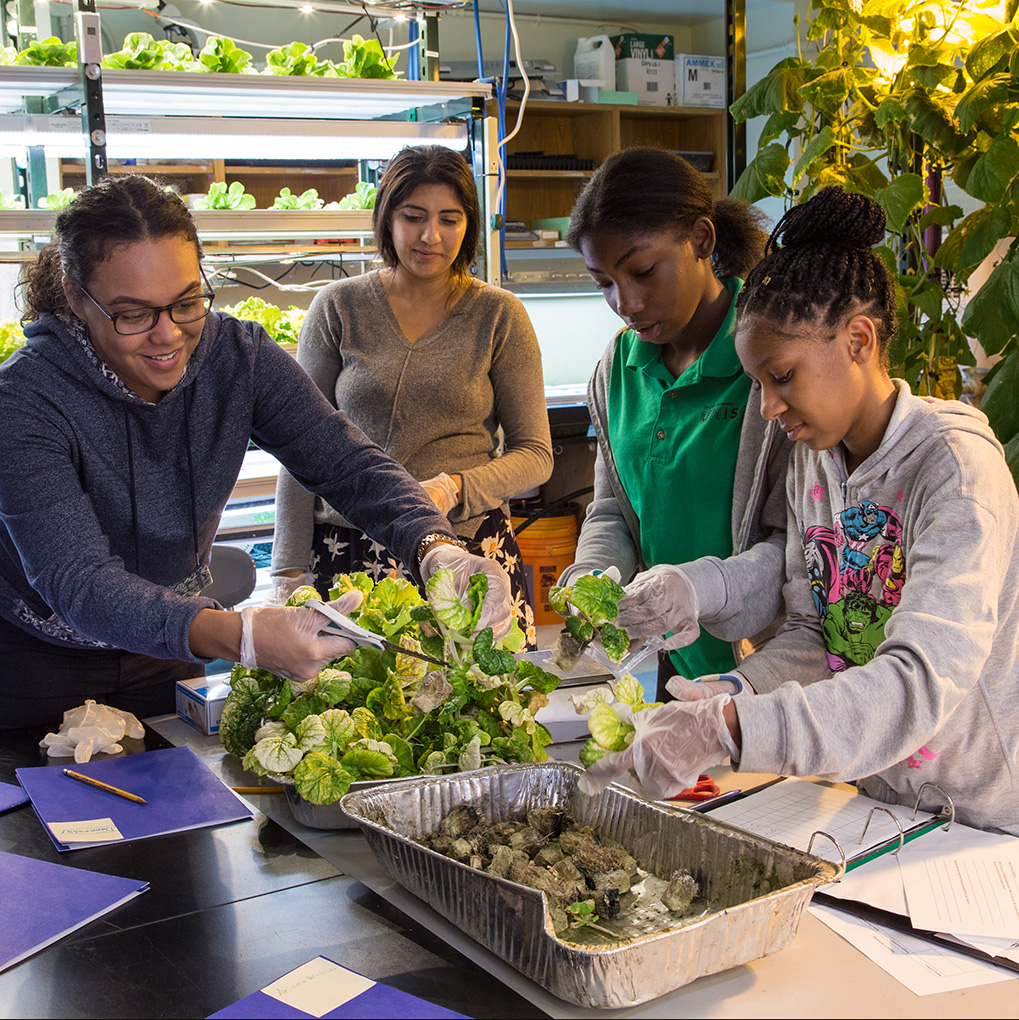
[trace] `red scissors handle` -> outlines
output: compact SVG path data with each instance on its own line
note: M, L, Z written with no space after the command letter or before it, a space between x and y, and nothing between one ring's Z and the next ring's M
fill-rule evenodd
M720 795L720 789L717 783L707 774L700 774L697 783L693 786L668 799L673 800L704 801L712 799Z

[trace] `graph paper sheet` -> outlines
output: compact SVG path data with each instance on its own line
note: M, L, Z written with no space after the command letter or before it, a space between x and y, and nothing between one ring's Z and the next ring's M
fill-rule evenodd
M813 833L823 831L836 839L849 859L865 853L871 848L897 837L899 831L894 821L885 811L892 811L905 831L935 816L921 812L912 820L912 808L878 802L863 795L795 778L787 778L745 798L721 806L710 812L710 817L806 852ZM839 852L828 840L818 835L811 850L813 854L839 863ZM864 842L859 841L872 808L882 808L871 817Z

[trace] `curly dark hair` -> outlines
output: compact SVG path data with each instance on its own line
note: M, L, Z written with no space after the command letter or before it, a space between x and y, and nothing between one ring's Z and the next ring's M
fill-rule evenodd
M383 265L395 269L398 260L391 229L393 212L421 185L437 184L449 186L455 194L466 215L466 230L461 247L451 267L452 277L462 279L469 275L469 268L475 256L480 235L481 221L476 184L471 167L463 155L441 145L405 146L387 165L378 186L372 220L376 246Z
M885 355L896 328L896 293L893 275L873 247L884 239L886 227L885 212L873 199L831 185L816 193L808 202L787 211L776 226L768 242L765 257L749 275L737 299L737 310L741 318L760 317L783 323L818 321L829 327L837 325L849 311L861 310L877 323L881 352Z
M567 241L578 252L583 241L604 230L638 236L673 228L680 239L688 236L695 222L703 217L713 221L717 243L710 260L718 277L743 276L758 262L763 253L767 235L761 226L768 221L761 212L743 202L728 200L714 201L707 180L689 162L672 152L652 147L634 147L619 151L605 160L589 181L573 207Z
M25 270L21 286L25 307L22 322L35 321L43 312L71 315L61 282L64 276L78 287L87 287L97 265L109 257L114 248L139 241L178 237L194 243L200 259L202 250L194 220L180 196L156 180L139 174L105 178L84 190L57 215L54 239Z

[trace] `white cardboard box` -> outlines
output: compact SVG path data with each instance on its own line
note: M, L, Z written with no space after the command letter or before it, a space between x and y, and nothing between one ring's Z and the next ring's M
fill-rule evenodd
M675 71L675 61L637 58L627 58L616 61L616 91L637 92L637 104L643 106L677 106Z
M176 707L178 716L206 735L218 734L224 703L230 692L229 674L218 674L176 682Z
M726 105L726 81L725 58L720 56L689 54L678 54L675 59L676 89L679 104L685 106L703 106L721 108Z

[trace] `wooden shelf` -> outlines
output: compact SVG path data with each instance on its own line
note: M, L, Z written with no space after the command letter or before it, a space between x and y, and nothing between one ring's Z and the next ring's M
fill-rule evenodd
M622 147L653 146L678 151L714 153L713 169L705 174L717 199L725 196L722 169L725 163L725 109L702 107L659 107L541 101L528 103L519 132L510 144L510 152L543 152L549 155L573 155L600 163ZM506 213L508 219L520 219L529 225L534 219L567 216L592 171L507 170ZM508 103L507 122L512 124L520 103Z

